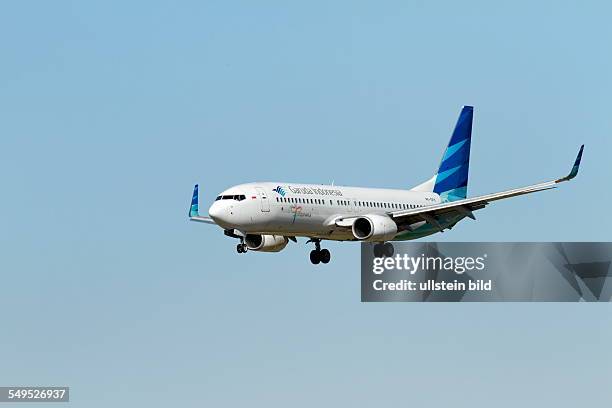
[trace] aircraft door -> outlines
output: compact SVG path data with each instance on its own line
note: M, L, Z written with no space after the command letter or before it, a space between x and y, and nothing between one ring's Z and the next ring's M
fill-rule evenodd
M268 198L266 193L264 189L260 187L256 187L256 190L258 194L260 200L261 210L263 212L269 212L270 210L270 206Z

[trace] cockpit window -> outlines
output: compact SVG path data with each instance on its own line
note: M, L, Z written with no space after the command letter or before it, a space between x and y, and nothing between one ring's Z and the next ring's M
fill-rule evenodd
M218 196L215 201L222 200L232 200L241 201L246 199L246 196L244 195L221 195L223 196Z

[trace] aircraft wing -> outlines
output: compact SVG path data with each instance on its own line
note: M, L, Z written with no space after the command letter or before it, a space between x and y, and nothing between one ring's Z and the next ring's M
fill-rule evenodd
M210 224L216 224L214 220L213 221L210 217L202 216L193 216L188 219L191 221L200 222Z
M432 225L442 228L437 218L441 216L454 215L463 215L468 217L474 219L473 211L483 208L491 202L517 196L555 188L559 183L571 180L577 175L583 151L584 145L582 145L577 156L571 171L568 175L559 179L496 193L470 198L414 209L389 212L388 215L397 223L399 228L403 230L410 229L410 225L415 223L424 221Z

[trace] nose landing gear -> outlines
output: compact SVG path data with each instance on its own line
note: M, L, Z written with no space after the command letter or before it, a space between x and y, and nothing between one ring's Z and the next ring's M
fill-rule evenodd
M310 260L313 264L317 264L321 263L326 264L330 261L331 257L330 251L326 249L321 249L320 244L320 239L314 239L308 239L307 243L312 242L315 244L315 249L310 252Z
M248 250L248 248L246 244L244 243L239 243L236 248L238 253L246 253Z

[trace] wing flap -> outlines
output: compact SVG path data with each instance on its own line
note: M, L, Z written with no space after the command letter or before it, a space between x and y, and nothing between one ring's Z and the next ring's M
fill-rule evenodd
M390 216L395 219L409 218L413 217L418 218L423 214L433 215L435 216L449 213L450 212L456 212L474 219L473 211L483 208L491 202L503 199L545 190L556 188L554 180L551 182L543 183L526 187L485 195L477 197L424 207L416 209L399 211L390 213Z

